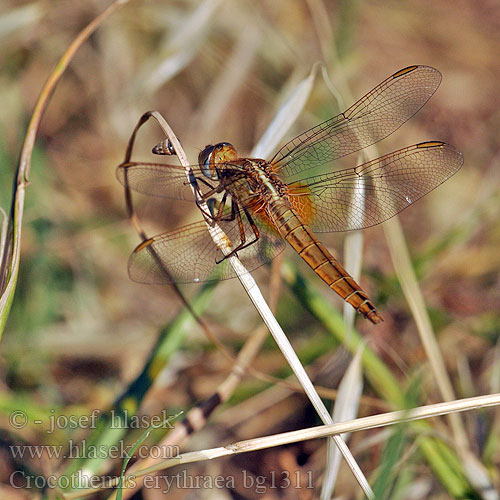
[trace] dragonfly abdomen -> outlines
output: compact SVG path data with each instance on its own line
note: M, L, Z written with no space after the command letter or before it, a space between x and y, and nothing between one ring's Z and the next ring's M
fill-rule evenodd
M285 203L275 202L269 204L268 209L278 231L281 235L294 249L299 255L315 272L324 282L346 301L373 323L378 323L383 320L382 316L377 312L375 307L367 295L350 275L318 239L305 223L303 223L299 215Z

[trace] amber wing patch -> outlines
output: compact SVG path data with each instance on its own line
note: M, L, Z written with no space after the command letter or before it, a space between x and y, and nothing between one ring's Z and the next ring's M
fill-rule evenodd
M311 191L307 185L303 185L299 183L294 183L294 185L289 187L288 195L291 206L294 210L302 219L306 224L310 224L314 219L315 213L314 204Z

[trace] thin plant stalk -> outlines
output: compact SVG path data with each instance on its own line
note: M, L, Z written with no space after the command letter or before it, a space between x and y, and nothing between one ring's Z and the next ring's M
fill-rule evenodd
M255 307L262 318L299 381L324 424L332 424L333 420L314 387L286 336L266 302L255 281L240 261L236 255L230 255L227 259ZM158 111L151 111L145 113L140 119L135 131L151 117L155 119L172 145L182 166L186 169L186 175L189 183L190 175L190 169L187 157L173 131ZM373 498L373 493L365 477L345 443L338 435L332 437L348 464L365 494L369 499ZM226 255L231 254L230 241L218 225L207 221L207 229L218 248ZM193 187L193 194L202 213L210 213L206 204Z

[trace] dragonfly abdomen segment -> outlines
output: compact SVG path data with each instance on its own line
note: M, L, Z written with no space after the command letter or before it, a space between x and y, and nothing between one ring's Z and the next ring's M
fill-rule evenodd
M318 239L309 228L294 211L283 203L271 203L269 209L273 221L275 221L276 228L283 237L294 249L299 255L316 273L324 282L345 300L372 322L376 324L383 320L382 316L377 312L375 307L367 295L357 283Z

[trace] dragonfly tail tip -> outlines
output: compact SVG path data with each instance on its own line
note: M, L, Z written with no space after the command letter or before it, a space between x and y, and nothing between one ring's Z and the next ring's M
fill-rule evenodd
M378 324L384 321L384 319L376 310L372 310L374 311L371 311L366 315L367 319L373 323L374 324Z

